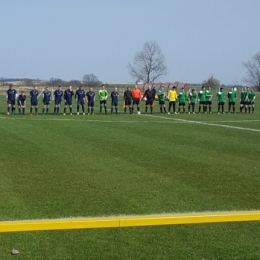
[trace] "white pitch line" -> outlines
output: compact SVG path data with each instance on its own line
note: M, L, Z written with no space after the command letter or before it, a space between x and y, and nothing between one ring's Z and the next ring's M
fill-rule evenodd
M251 122L259 122L260 120L236 120L226 121L222 120L224 121L207 121L207 123L236 123Z
M147 115L143 115L146 116L152 117L156 118L157 117L165 119L171 119L176 121L180 121L188 123L199 124L212 126L216 126L226 128L242 130L257 132L260 132L260 129L247 128L234 126L218 124L211 123L199 121L188 120L175 118L170 118L159 116Z
M0 117L0 119L15 120L19 120L38 121L66 121L85 122L89 122L108 123L187 123L185 122L177 122L171 121L173 122L167 121L167 122L162 120L158 121L150 120L152 121L143 121L131 120L133 121L127 120L93 120L89 119L83 120L72 119L61 118L63 119L56 118L52 119L48 118L43 119L39 118L35 119L31 118L26 118L8 117Z

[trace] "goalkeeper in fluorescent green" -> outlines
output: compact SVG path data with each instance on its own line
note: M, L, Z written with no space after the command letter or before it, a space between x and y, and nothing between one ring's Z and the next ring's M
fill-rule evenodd
M105 85L102 85L100 90L99 90L98 94L100 101L100 113L102 113L102 105L104 105L105 113L106 115L107 113L107 104L106 106L108 94L107 90L105 90Z

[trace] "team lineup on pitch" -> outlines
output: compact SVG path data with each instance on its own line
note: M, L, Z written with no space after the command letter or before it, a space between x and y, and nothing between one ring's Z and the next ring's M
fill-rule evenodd
M123 106L125 115L129 111L130 114L134 113L136 107L137 114L141 114L140 107L141 100L145 101L145 113L149 113L153 114L155 101L158 100L160 114L172 113L177 114L183 113L184 114L189 113L195 114L195 112L202 113L212 113L213 92L211 87L202 86L198 93L195 89L189 90L187 93L183 87L178 94L175 86L166 92L162 84L158 91L149 85L147 89L142 94L137 85L131 90L129 86L123 94ZM72 106L74 97L77 105L77 115L82 114L94 115L94 110L96 99L96 95L91 86L86 93L81 85L75 93L70 85L63 93L60 85L53 93L53 98L48 86L42 92L43 96L42 103L43 101L42 115L48 115L51 101L54 100L54 109L53 114L57 116L60 112L62 102L64 99L63 115L66 115L68 108L70 115L73 115ZM218 114L225 114L225 101L228 101L228 109L227 113L236 113L236 102L239 98L239 112L254 114L254 103L256 95L253 88L244 87L239 97L237 97L237 89L232 87L227 94L227 99L223 88L220 88L216 95L217 99L217 110ZM15 114L15 104L17 100L19 114L24 116L25 112L27 98L23 90L19 96L11 84L6 94L7 108L7 115ZM118 114L119 94L116 86L109 96L104 84L98 92L99 104L99 113L108 113L107 103L107 99L111 97L111 105L110 110L111 114ZM30 92L30 114L39 115L38 105L38 101L40 94L35 86ZM195 111L196 104L198 104L198 111ZM85 109L85 101L87 104L87 109ZM186 110L186 103L188 106L188 110ZM165 106L168 100L168 107Z

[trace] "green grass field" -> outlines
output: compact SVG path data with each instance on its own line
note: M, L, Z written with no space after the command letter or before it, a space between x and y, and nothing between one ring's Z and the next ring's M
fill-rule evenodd
M60 218L75 217L104 216L162 213L247 210L260 210L260 204L260 117L260 104L257 99L255 114L216 114L216 103L212 114L178 115L160 115L158 103L156 103L153 115L136 114L100 115L96 106L95 116L62 116L29 116L28 107L26 116L15 115L6 117L6 106L4 98L0 98L0 134L1 142L0 165L0 221L13 220ZM196 259L206 260L217 259L260 259L260 222L236 223L127 228L121 229L103 229L60 231L50 231L15 233L0 233L0 259L148 259L175 259L179 260ZM13 247L21 251L19 256L11 256L10 251ZM118 108L122 113L122 103Z

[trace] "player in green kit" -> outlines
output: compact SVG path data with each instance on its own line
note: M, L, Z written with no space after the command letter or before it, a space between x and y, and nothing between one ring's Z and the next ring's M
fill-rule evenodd
M192 113L195 114L195 104L197 100L197 94L195 90L196 89L192 89L192 91L188 93L188 112L190 115L190 110L192 107Z
M222 114L225 114L224 109L225 97L225 93L223 92L223 88L220 88L220 90L217 94L218 104L218 114L220 114L220 108L221 106Z
M182 88L181 91L178 96L179 106L178 110L178 114L180 114L181 107L183 108L183 112L185 115L185 105L187 98L187 94L184 90L184 88Z
M248 94L247 89L245 86L242 90L241 94L240 103L240 112L241 114L244 107L245 109L245 113L247 112L248 98Z
M245 113L247 113L249 105L249 96L248 98L249 92L249 87L246 87L245 92L245 102L244 100L245 108Z
M256 95L253 88L250 88L249 95L248 93L249 104L249 108L248 106L249 110L249 113L253 114L254 112L254 102Z
M158 93L157 93L159 101L160 111L162 115L163 110L164 108L164 113L166 113L165 100L166 94L163 86L160 86Z
M212 107L212 102L213 92L210 86L209 86L207 90L206 91L206 103L205 114L207 111L207 106L209 109L209 113L211 113Z
M204 86L202 86L202 87L198 94L199 108L199 113L201 112L201 108L203 107L203 111L205 114L206 110L206 91Z
M98 93L98 94L100 101L100 113L102 113L102 105L104 105L105 113L106 115L107 113L107 105L106 107L108 94L107 90L105 90L105 86L104 83L101 87L101 88Z
M231 111L231 105L232 107L234 115L235 113L235 108L236 94L236 90L235 92L233 87L232 86L231 91L228 92L228 111L229 115Z

